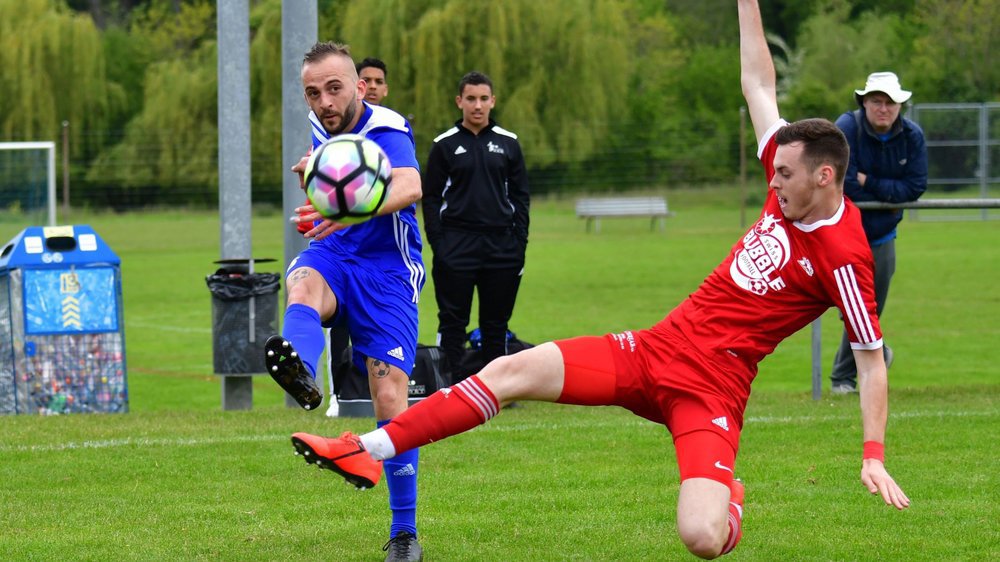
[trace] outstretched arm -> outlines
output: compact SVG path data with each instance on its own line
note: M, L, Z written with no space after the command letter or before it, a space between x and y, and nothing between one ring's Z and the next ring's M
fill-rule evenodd
M885 469L883 448L884 446L888 407L887 373L881 348L873 350L854 350L854 355L858 369L858 375L865 450L861 474L862 482L872 494L880 494L885 503L900 509L908 507L910 502L907 496Z
M746 100L756 137L759 143L767 131L779 118L776 96L776 77L773 62L766 41L757 0L739 0L738 5L740 32L741 74L742 89Z

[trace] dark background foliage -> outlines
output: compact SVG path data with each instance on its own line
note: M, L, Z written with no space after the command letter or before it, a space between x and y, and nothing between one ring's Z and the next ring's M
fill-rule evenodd
M521 136L534 193L595 192L732 182L739 174L741 139L750 158L755 148L750 131L741 128L736 7L727 0L575 0L480 2L454 0L319 0L319 39L349 42L356 57L378 56L389 64L390 95L384 103L411 118L423 160L433 137L460 117L453 101L458 77L477 68L493 77L497 97L496 120ZM215 3L204 0L0 0L0 141L68 140L73 204L124 209L154 204L216 205L217 199L217 108ZM814 115L833 119L853 106L852 90L861 86L869 71L895 70L918 103L1000 100L1000 65L987 63L1000 47L1000 4L991 0L891 0L875 3L858 0L762 0L762 10L778 68L782 111L789 120ZM253 202L280 204L281 164L280 0L251 0L251 120L246 130L225 133L252 135Z

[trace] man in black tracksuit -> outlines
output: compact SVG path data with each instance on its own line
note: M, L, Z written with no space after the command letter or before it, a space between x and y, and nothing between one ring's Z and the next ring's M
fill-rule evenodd
M528 234L529 192L523 156L516 135L498 126L489 116L495 102L491 79L478 72L469 72L460 81L456 103L464 117L434 140L423 174L423 213L426 237L433 251L432 273L439 312L438 340L453 369L458 369L462 362L474 291L478 290L483 362L506 354L507 330L523 271Z

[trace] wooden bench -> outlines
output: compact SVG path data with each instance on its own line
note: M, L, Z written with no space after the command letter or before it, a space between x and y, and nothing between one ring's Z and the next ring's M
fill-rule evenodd
M576 215L587 220L586 229L589 233L592 222L595 227L595 232L600 232L600 218L636 217L647 216L651 218L651 231L659 221L661 231L665 229L665 218L673 214L668 209L667 202L664 197L608 197L604 198L588 198L576 200Z

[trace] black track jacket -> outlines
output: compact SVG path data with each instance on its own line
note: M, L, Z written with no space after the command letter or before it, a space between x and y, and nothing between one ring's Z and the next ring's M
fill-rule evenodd
M479 233L494 238L509 238L511 243L493 247L501 254L492 257L506 263L518 253L522 264L528 235L530 198L523 155L516 135L500 127L492 120L477 136L461 125L461 120L434 140L422 178L423 197L422 202L425 232L437 259L462 250L451 243L441 244L445 231Z

